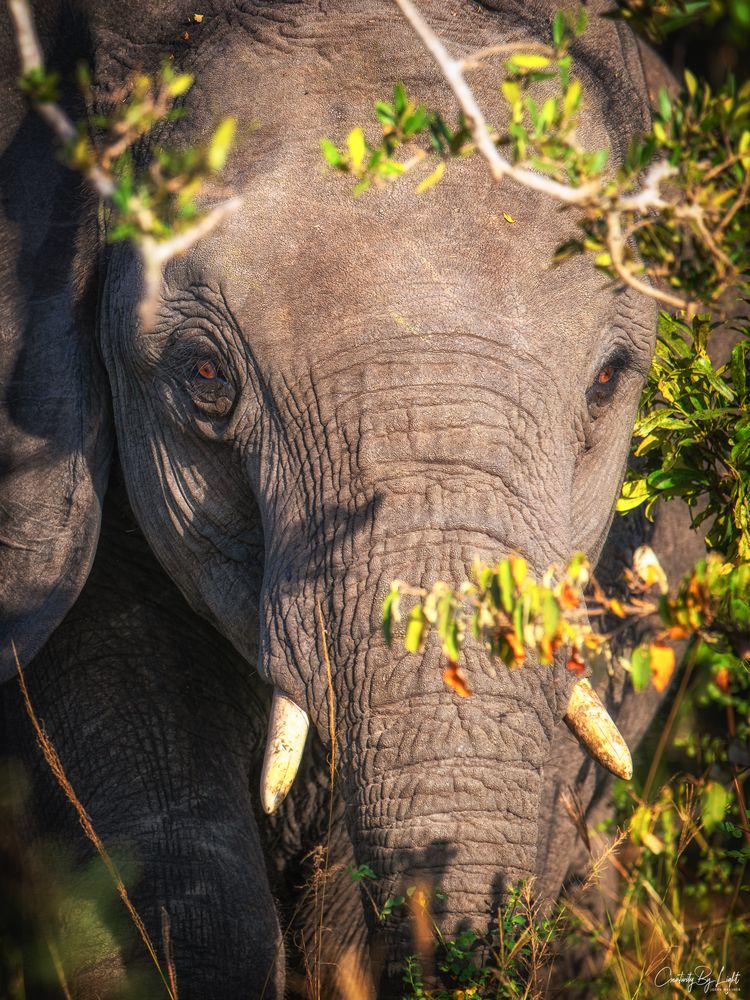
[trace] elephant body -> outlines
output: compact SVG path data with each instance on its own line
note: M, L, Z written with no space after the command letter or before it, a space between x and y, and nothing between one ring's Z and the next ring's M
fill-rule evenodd
M369 1L213 3L188 31L180 4L47 3L36 10L49 64L66 73L78 57L90 61L101 100L137 66L152 71L166 54L197 79L170 142L200 142L221 114L238 117L238 149L207 200L243 192L243 210L166 270L154 327L139 329L140 268L130 246L105 244L107 222L84 186L55 160L52 139L16 93L12 37L4 37L3 280L2 538L4 751L28 760L32 775L28 830L73 844L73 871L83 871L91 849L36 750L15 683L11 638L24 665L32 700L100 837L134 858L133 899L155 943L169 930L180 998L283 996L290 924L311 940L310 911L294 914L298 879L311 870L305 853L331 836L329 865L368 865L377 875L360 901L344 878L330 884L326 955L372 955L377 996L399 995L400 960L410 947L402 926L375 918L387 899L411 883L444 891L434 905L447 931L488 920L510 887L533 874L552 898L575 866L575 831L561 822L560 790L576 783L591 810L605 798L606 783L561 724L574 680L563 661L510 671L469 642L465 666L474 695L462 701L443 684L437 645L418 657L385 647L380 630L381 602L392 580L459 582L473 559L521 552L538 573L580 548L598 559L609 531L636 408L655 338L655 309L629 290L614 289L582 261L552 269L551 252L572 232L573 220L537 194L491 184L481 161L460 164L423 200L408 180L358 200L320 164L319 136L339 137L400 79L423 102L450 110L447 87L394 6ZM623 24L597 18L574 54L588 100L581 140L622 156L629 136L649 122L646 78L639 47ZM424 0L424 14L456 52L469 53L499 40L547 40L552 6ZM298 784L276 817L260 815L257 792L268 708L274 687L310 715L314 733ZM165 995L132 931L132 940L77 965L76 996L110 996L135 975L139 997ZM491 119L503 113L493 70L471 77ZM606 549L610 571L632 539ZM606 393L595 389L603 369L613 372ZM330 823L329 754L336 765ZM641 732L650 713L640 709L631 730ZM81 115L74 94L65 92L69 111Z

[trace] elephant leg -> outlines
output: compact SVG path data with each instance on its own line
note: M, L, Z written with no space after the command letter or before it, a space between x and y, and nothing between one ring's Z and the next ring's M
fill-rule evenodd
M266 705L251 670L209 626L197 619L159 568L122 506L109 503L94 569L77 604L26 672L31 701L95 830L125 876L129 894L165 972L165 929L169 937L179 1000L283 997L283 949L276 911L268 881L248 781L252 758L263 741ZM60 881L57 940L69 988L75 997L165 997L169 994L76 815L39 752L13 681L5 687L15 754L24 758L31 774L33 825L40 864L43 857L49 879Z

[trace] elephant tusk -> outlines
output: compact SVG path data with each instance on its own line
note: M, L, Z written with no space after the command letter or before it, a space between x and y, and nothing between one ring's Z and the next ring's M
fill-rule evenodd
M630 752L625 741L596 693L587 679L577 681L573 689L564 719L568 727L588 753L603 766L616 776L626 780L632 778L632 761Z
M290 790L297 773L304 748L309 727L309 718L306 712L301 709L279 689L275 689L270 714L268 735L261 779L261 801L264 811L268 814L275 812Z

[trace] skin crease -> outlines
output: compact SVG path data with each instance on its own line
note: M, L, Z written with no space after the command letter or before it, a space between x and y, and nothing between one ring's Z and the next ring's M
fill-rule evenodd
M60 306L79 330L94 329L107 375L97 373L64 425L79 429L66 446L59 413L48 418L61 455L85 455L70 493L82 504L78 520L58 501L70 525L64 556L50 555L46 587L73 608L29 670L32 690L104 837L133 843L145 869L136 894L145 921L158 939L162 904L172 919L180 997L284 995L282 936L272 894L285 896L309 839L317 837L333 694L338 788L334 858L372 866L375 905L409 884L440 885L448 895L434 906L448 934L467 922L484 927L496 904L516 880L538 873L549 898L557 893L567 869L549 844L562 777L552 789L547 760L559 744L587 780L587 804L603 794L560 726L574 677L560 664L510 671L467 644L466 671L474 696L462 702L442 684L439 651L432 643L422 658L387 649L380 635L381 600L393 579L458 581L474 557L493 559L501 552L522 552L538 571L582 547L595 559L604 545L654 338L654 306L630 293L613 291L587 262L549 265L554 248L573 232L574 220L554 204L506 184L494 189L482 162L452 164L440 186L421 198L410 179L353 200L347 182L325 171L318 150L319 136L340 140L353 124L370 120L372 102L402 79L411 93L449 113L453 103L435 68L401 19L383 4L249 4L208 10L193 49L178 54L197 79L175 139L195 143L220 114L239 118L238 148L207 201L243 191L244 209L166 271L158 319L152 332L137 329L139 266L123 244L107 250L100 274L84 271L96 253L96 228L78 232L73 303ZM622 152L628 133L644 125L646 97L636 44L612 22L598 22L578 56L588 101L581 142ZM317 735L297 791L273 821L253 819L263 728L259 725L273 684L309 711ZM115 82L135 63L154 64L172 38L167 11L143 13L142 23L105 5L87 12L87 29L98 76ZM552 8L423 2L433 26L459 53L489 45L498 38L544 38ZM41 611L21 555L2 551L19 595L14 631L26 663L59 622L59 609ZM409 944L402 929L383 928L365 905L378 996L399 995L398 960ZM24 492L13 521L21 522L46 476L43 456L21 468ZM341 946L365 939L340 890L332 890ZM16 695L3 693L10 743L32 757ZM117 456L98 550L95 523L106 484L111 408ZM471 77L491 120L501 109L492 70ZM42 832L74 834L59 802L36 821ZM76 371L90 372L93 333L74 338ZM113 974L105 962L77 990L100 992ZM36 765L36 802L56 800ZM90 770L93 748L106 760L103 785ZM591 396L603 369L611 372L604 397ZM137 943L120 960L136 964ZM73 350L60 332L60 358Z

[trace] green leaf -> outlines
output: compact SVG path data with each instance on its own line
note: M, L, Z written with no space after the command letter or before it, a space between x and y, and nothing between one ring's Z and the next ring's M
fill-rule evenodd
M723 819L729 802L729 794L726 788L719 782L713 781L707 784L701 795L701 811L704 829L709 833L713 831Z
M513 604L514 582L512 576L512 571L509 560L504 559L499 562L497 569L497 576L500 592L501 605L506 614L510 614L513 608Z
M747 343L739 343L732 349L730 360L730 369L732 377L732 384L738 396L743 396L747 388L747 368L749 351Z
M658 98L658 105L660 116L666 121L670 121L672 114L671 100L665 87L659 89Z
M342 162L342 155L334 143L326 138L321 138L320 143L322 154L326 161L333 167L338 167Z
M428 623L421 605L416 605L410 612L407 621L405 633L404 645L407 652L414 653L419 653L425 640L428 627Z
M400 621L400 594L398 584L393 583L383 603L382 614L382 625L384 637L387 644L391 646L393 635L393 623Z
M379 101L375 103L375 111L377 119L383 124L395 124L395 110L388 102Z
M552 34L554 45L558 48L562 43L566 34L566 20L564 12L559 9L555 14L552 23Z
M585 7L581 6L579 9L578 15L575 27L575 32L576 36L582 35L586 28L588 23L588 15Z
M551 593L545 592L543 600L543 629L545 638L550 639L555 636L561 617L561 611L557 601Z
M400 117L406 110L408 106L408 101L403 83L398 82L394 88L394 106L397 116Z
M631 672L631 677L634 689L639 692L649 685L651 679L650 658L650 647L647 645L640 645L633 651L630 662Z

